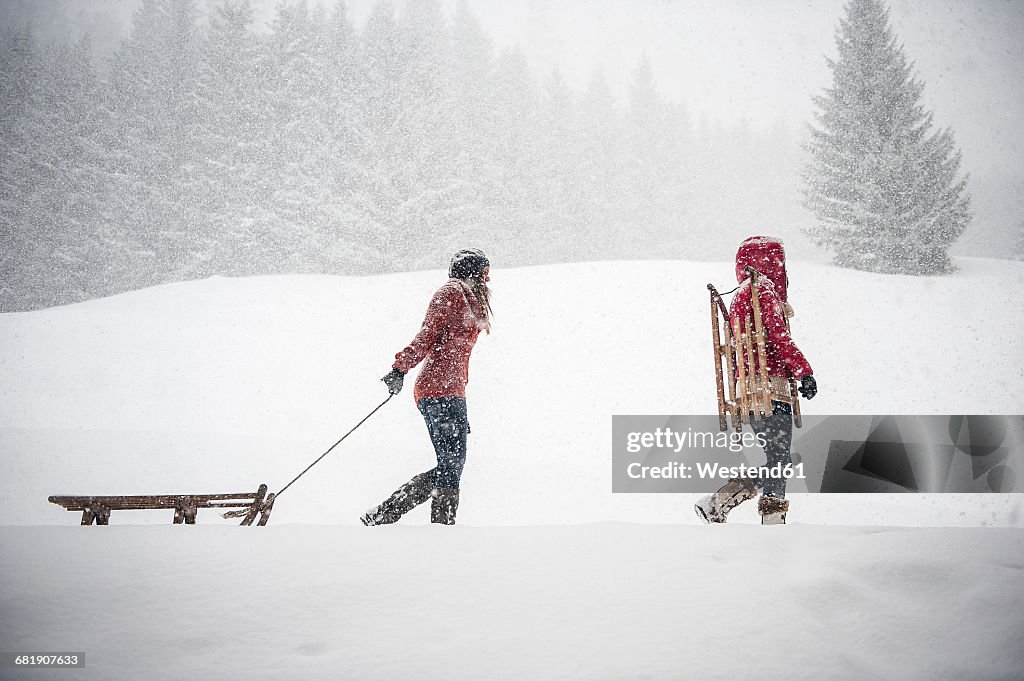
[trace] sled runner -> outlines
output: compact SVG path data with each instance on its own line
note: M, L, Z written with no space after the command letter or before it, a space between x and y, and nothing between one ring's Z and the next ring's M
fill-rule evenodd
M712 284L706 285L710 293L713 352L715 366L720 430L725 432L729 427L729 416L735 430L740 431L743 424L750 422L751 417L758 421L772 413L772 400L793 405L794 426L802 426L796 382L794 378L769 377L767 372L766 343L758 294L759 273L749 266L746 270L751 278L751 301L754 314L730 321L730 314L720 294Z
M111 512L115 510L133 510L174 509L173 524L195 524L198 508L237 509L224 517L243 517L241 525L246 526L251 525L259 514L258 526L264 526L268 522L275 498L274 494L266 495L267 485L262 483L256 492L217 494L111 496L50 496L48 500L70 511L82 511L81 525L108 525Z

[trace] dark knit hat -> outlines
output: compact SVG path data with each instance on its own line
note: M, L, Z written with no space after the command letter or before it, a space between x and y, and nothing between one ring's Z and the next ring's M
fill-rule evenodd
M453 278L464 279L472 277L481 277L484 269L489 266L489 261L482 251L478 249L463 249L456 253L452 258L449 270L449 276Z

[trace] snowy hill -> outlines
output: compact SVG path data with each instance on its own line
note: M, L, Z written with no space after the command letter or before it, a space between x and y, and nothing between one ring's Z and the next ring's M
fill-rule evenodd
M76 524L77 517L45 502L50 494L126 494L246 490L266 481L272 491L281 487L387 396L379 378L417 330L428 300L445 275L433 271L368 278L304 276L209 280L165 286L62 308L0 316L0 386L0 448L4 453L0 522L10 524ZM610 494L610 427L612 414L703 414L715 411L705 284L732 289L732 266L726 263L605 262L494 271L495 333L481 337L473 356L468 397L472 433L459 521L472 525L527 525L608 521L690 523L689 500L674 495ZM1019 414L1024 412L1024 302L1017 292L1024 279L1024 263L962 258L958 275L940 278L883 276L800 262L791 264L794 335L814 366L821 392L804 410L816 414ZM360 513L408 477L432 466L432 451L409 389L403 392L283 496L272 522L355 524ZM1024 524L1020 496L990 495L965 504L948 495L900 497L901 514L874 496L868 511L840 495L811 495L793 506L795 521L852 524ZM138 514L114 521L139 523L150 519ZM408 522L427 522L419 513Z
M728 263L614 262L494 271L495 330L476 345L469 396L472 432L458 527L427 526L421 509L397 526L368 529L357 525L357 515L411 475L433 465L424 427L408 393L401 394L283 496L267 529L235 528L211 511L201 511L198 527L171 526L169 512L114 512L110 528L80 528L78 515L46 503L49 494L118 494L278 489L386 396L379 378L415 332L442 272L427 272L372 278L285 277L181 283L47 311L0 316L0 511L0 650L85 652L85 669L31 671L38 679L176 679L195 675L223 679L736 679L1019 679L1024 666L1023 495L794 495L790 526L762 529L750 504L734 513L729 526L698 527L689 494L610 494L611 414L711 413L714 408L705 283L731 288ZM795 336L815 367L821 392L804 410L817 414L1022 413L1024 394L1021 378L1024 263L964 259L956 276L932 279L870 275L802 262L792 264ZM29 678L25 669L0 668L0 680Z

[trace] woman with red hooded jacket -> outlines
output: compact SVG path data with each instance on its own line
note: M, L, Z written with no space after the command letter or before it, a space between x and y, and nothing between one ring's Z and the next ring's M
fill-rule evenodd
M454 525L459 500L460 480L466 458L469 428L465 395L470 355L480 331L490 332L489 261L480 250L468 249L457 252L450 263L449 280L432 297L420 331L408 346L396 354L392 369L383 379L391 394L398 394L402 388L405 374L419 363L424 362L414 387L414 399L425 421L436 456L436 467L411 478L386 499L361 517L363 524L369 526L395 523L404 514L427 500L431 500L431 523Z
M747 267L758 271L758 298L765 338L767 371L773 394L788 394L790 377L800 381L799 392L807 399L813 398L817 389L811 366L790 335L786 318L794 316L787 299L788 277L786 270L785 253L781 239L765 236L754 236L743 241L736 254L735 274L740 285L730 303L730 322L753 316L752 283ZM702 498L695 507L698 516L710 523L724 523L730 511L741 503L756 496L759 488L763 492L758 507L764 524L784 524L790 503L785 499L786 481L785 477L762 479L732 478L714 494ZM757 434L764 436L767 467L790 466L793 421L791 404L773 399L771 415L759 420L751 419L751 426Z

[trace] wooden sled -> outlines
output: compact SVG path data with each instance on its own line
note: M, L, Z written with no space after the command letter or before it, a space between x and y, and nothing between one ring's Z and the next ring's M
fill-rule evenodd
M731 322L729 312L716 288L709 283L711 310L711 325L720 425L721 432L729 429L729 416L734 429L739 432L744 424L753 420L758 421L772 413L772 400L792 404L795 427L802 427L798 394L795 379L772 378L767 375L766 342L758 294L759 273L749 266L746 270L751 277L751 294L753 313L742 320L736 319Z
M250 526L260 515L257 526L266 526L275 498L273 493L267 496L267 484L261 484L256 492L217 494L108 496L50 496L48 500L70 511L82 511L81 525L108 525L111 511L118 510L174 509L173 524L195 524L198 508L241 509L229 513L224 517L243 517L241 526Z

